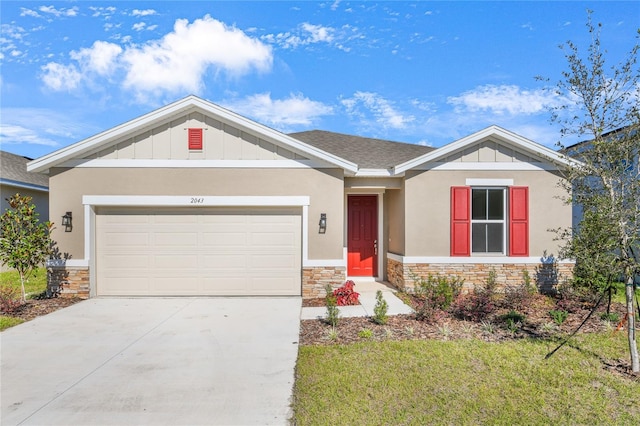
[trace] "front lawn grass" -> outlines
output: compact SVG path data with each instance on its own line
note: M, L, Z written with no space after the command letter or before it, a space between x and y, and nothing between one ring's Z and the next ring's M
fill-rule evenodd
M4 331L6 329L22 323L24 322L24 320L20 318L13 317L0 315L0 331Z
M294 391L294 423L298 425L465 424L640 424L639 383L604 369L602 359L627 359L626 334L621 332L581 335L546 361L545 356L558 342L538 340L523 340L490 343L474 339L451 341L422 340L375 342L366 342L350 345L300 346Z
M45 291L47 287L47 273L46 268L37 268L25 283L25 291L28 297L37 295ZM0 273L0 285L9 285L14 287L19 291L21 291L20 277L17 271L13 270Z

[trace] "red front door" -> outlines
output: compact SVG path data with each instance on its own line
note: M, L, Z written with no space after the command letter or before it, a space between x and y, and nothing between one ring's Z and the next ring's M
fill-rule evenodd
M377 208L377 195L355 195L348 198L348 276L366 276L373 277L377 276L377 252L378 238L377 231L378 227Z

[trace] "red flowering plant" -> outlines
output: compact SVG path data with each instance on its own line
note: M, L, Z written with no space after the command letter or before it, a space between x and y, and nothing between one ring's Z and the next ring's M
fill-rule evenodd
M355 292L354 289L355 283L351 280L347 280L344 285L334 290L333 294L336 298L337 306L358 305L359 303L359 293Z

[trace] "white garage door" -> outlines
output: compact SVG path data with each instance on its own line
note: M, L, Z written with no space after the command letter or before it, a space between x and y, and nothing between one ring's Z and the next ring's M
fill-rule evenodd
M101 208L96 213L96 290L99 295L301 295L301 222L300 209L203 209L193 210L175 209Z

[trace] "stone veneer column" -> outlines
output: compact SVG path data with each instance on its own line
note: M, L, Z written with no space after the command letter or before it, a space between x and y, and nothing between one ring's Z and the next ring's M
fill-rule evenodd
M303 299L308 299L324 297L326 296L325 287L329 283L333 288L343 284L346 278L346 268L342 267L308 267L303 268L302 285L302 295Z
M50 266L47 269L47 291L51 294L58 294L62 297L76 297L84 299L88 299L90 294L89 271L88 267Z

